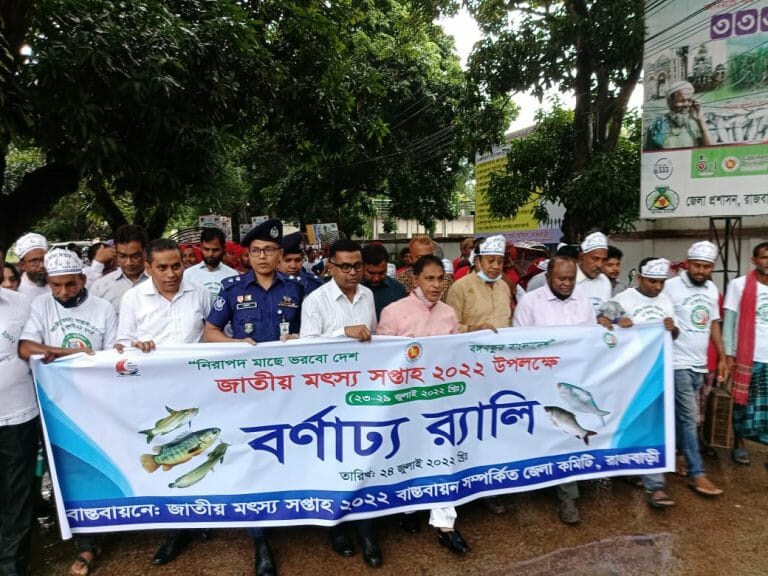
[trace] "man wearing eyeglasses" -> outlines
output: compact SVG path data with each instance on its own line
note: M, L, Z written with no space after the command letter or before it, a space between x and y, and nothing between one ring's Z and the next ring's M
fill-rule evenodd
M129 290L148 278L145 269L145 249L148 242L147 232L141 226L128 224L118 228L115 233L115 252L118 269L96 280L91 287L91 293L108 301L119 315L120 303L124 294Z
M44 263L44 257L48 250L48 244L45 237L36 233L27 233L16 241L14 250L19 259L19 265L22 275L18 291L26 296L31 300L42 294L47 294L51 291L48 285L48 278Z
M359 243L346 239L339 239L330 246L327 263L332 279L309 295L304 302L301 321L301 338L322 337L330 338L347 336L363 342L369 341L376 326L376 315L373 292L360 284L363 274L362 248ZM381 551L376 540L372 520L364 520L356 523L360 543L363 549L363 559L370 567L380 567L383 561ZM330 540L332 549L341 556L348 557L355 554L353 545L342 526L335 526L330 529Z
M241 245L248 249L251 272L221 280L222 287L215 301L205 324L204 342L247 342L254 344L298 337L304 291L302 286L278 273L277 269L283 253L281 248L282 224L280 220L270 219L253 228L242 240ZM274 576L278 571L266 536L262 528L249 528L248 535L254 540L256 576ZM224 332L224 326L231 323L232 337L228 337Z

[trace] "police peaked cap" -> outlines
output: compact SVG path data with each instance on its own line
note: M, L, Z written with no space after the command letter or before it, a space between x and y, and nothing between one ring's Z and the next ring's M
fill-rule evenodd
M294 232L283 237L281 245L284 254L292 254L303 253L303 236L301 232Z
M278 219L270 219L261 223L249 231L241 241L241 246L249 248L251 243L255 240L259 240L273 242L280 245L282 240L282 222Z

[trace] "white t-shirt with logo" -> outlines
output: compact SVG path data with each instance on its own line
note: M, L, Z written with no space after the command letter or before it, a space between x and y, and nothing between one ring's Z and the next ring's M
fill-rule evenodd
M595 279L588 279L577 265L577 275L575 291L579 291L591 304L597 314L602 304L612 299L612 287L609 279L604 274L600 273Z
M666 281L663 293L669 297L674 307L674 315L675 323L680 331L678 337L674 342L674 369L691 369L701 372L706 372L707 356L707 351L710 339L711 323L720 319L719 306L719 294L717 288L713 282L708 280L703 286L697 286L691 283L687 273L683 271L680 275Z
M755 338L754 361L768 363L768 286L758 282L757 287L756 315L755 324ZM737 313L737 322L736 326L738 326L738 315L743 294L746 282L746 275L735 279L729 283L724 303L725 308ZM734 351L737 342L738 330L734 330Z
M38 415L38 410L33 381L28 363L18 356L19 337L30 313L30 301L23 294L0 287L0 370L2 374L0 381L0 427L23 424Z
M217 269L212 271L208 269L204 262L195 265L185 270L183 275L184 279L198 284L208 289L211 295L211 303L215 301L221 289L223 280L230 277L240 275L237 271L221 262Z
M51 346L72 349L80 348L98 351L112 347L116 340L117 328L117 317L111 304L105 300L90 294L81 305L70 308L63 307L49 293L37 297L32 303L30 316L24 326L20 339L27 340Z
M635 288L629 288L612 297L612 300L621 304L625 311L627 316L632 319L635 324L662 320L668 317L674 318L674 307L668 296L662 292L656 298L651 298L643 295Z

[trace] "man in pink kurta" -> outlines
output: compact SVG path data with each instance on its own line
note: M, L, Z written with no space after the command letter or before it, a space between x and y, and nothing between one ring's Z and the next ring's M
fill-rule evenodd
M458 333L458 320L452 307L441 301L434 302L430 308L425 300L418 297L414 291L411 294L385 307L382 311L381 318L376 330L377 335L397 335L419 337L453 334Z

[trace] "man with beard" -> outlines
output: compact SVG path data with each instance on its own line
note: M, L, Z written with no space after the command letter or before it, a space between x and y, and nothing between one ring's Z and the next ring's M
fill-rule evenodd
M282 251L282 256L278 265L278 271L289 279L295 281L303 287L305 296L309 294L314 290L324 284L316 275L304 268L303 243L303 237L301 232L294 232L294 233L284 236L281 243Z
M733 420L735 436L735 447L731 455L734 462L741 465L750 465L750 458L744 443L745 437L765 444L768 433L768 242L763 242L753 247L752 260L755 269L745 276L734 279L728 286L725 301L725 319L723 329L723 337L729 364L735 368L733 375Z
M36 233L27 233L16 241L14 250L19 259L19 265L22 275L18 291L31 299L43 294L51 293L47 281L47 275L44 265L44 258L48 249L48 243L44 236Z
M220 292L223 279L239 275L237 271L222 262L227 239L221 229L214 227L205 227L201 233L200 240L200 247L202 254L202 262L187 268L184 273L184 277L188 280L200 284L209 290L212 304Z
M515 310L514 327L551 326L585 326L596 325L598 321L594 310L585 292L575 289L578 266L573 259L562 256L556 256L549 260L546 276L546 285L529 292L522 298ZM573 525L581 523L581 518L575 502L580 496L577 482L570 481L556 487L559 504L559 517L563 523Z
M650 257L642 260L639 265L638 286L630 288L616 295L613 300L621 305L627 317L631 319L634 324L649 322L662 321L666 330L670 332L673 339L677 338L680 332L674 322L674 307L668 296L662 292L669 273L670 264L667 259ZM652 508L661 509L673 506L676 502L665 492L665 482L663 473L647 474L642 477L642 484L647 496L647 502Z
M112 346L116 340L117 320L113 308L107 301L89 294L85 287L86 278L82 271L82 262L76 254L66 249L55 249L45 255L44 263L51 292L37 297L32 301L30 315L25 324L20 337L19 354L24 360L35 354L42 354L46 363L63 356L106 349ZM80 535L75 538L77 558L70 569L70 574L89 574L100 549L97 538L92 535Z
M92 284L91 293L110 302L118 315L120 303L123 296L127 291L148 278L145 269L145 255L144 251L148 240L146 231L140 226L130 224L119 227L115 234L115 252L118 269L102 277Z
M693 85L686 81L679 81L672 84L667 94L666 100L669 112L657 118L647 132L645 146L645 150L652 150L699 147L712 145L711 139L700 109L700 104L693 99L694 93Z
M204 322L211 306L210 294L204 287L185 279L181 251L177 243L169 239L161 238L150 241L146 247L146 259L145 270L149 278L133 287L124 294L121 301L116 347L121 353L124 346L132 346L144 352L151 352L158 345L171 345L201 342ZM157 565L165 564L176 558L183 550L189 538L189 530L173 530L154 556L153 563Z
M369 244L364 247L362 251L363 265L363 274L362 285L370 289L374 297L377 319L379 319L382 311L386 306L407 296L405 288L401 283L387 275L388 259L388 252L382 244Z
M587 236L581 244L581 252L579 256L575 290L582 293L591 303L597 315L602 304L611 299L612 287L610 280L602 273L602 265L608 254L608 246L606 236L600 232L596 232Z
M699 414L698 391L703 384L707 368L707 352L709 341L713 343L718 355L718 380L723 381L727 374L727 367L719 322L720 317L718 289L710 279L718 253L717 247L709 241L695 242L689 249L687 256L687 270L666 282L663 293L673 302L675 323L679 329L679 335L675 342L673 356L674 368L676 439L678 447L684 454L687 464L687 475L690 480L689 487L702 496L718 496L724 492L718 488L706 477L700 451L697 429Z

